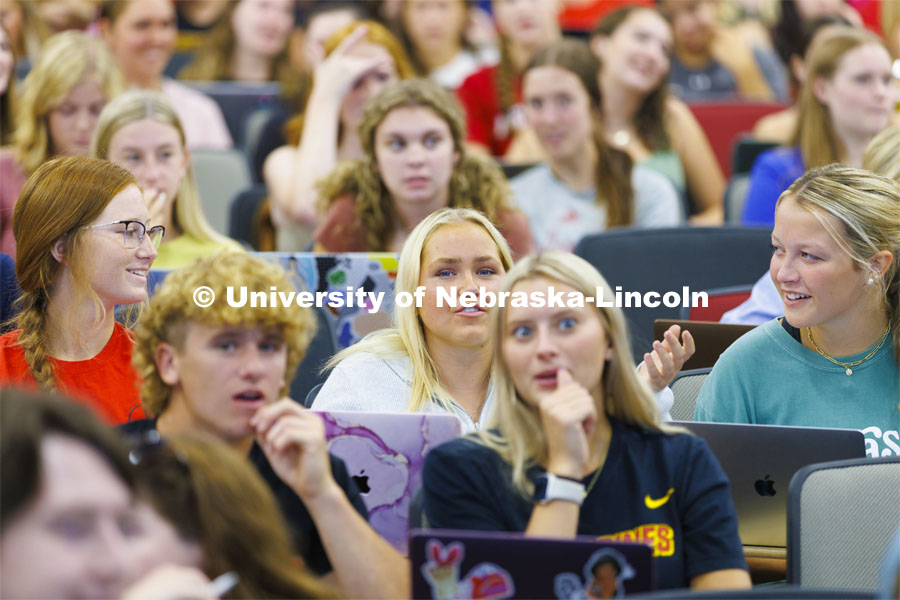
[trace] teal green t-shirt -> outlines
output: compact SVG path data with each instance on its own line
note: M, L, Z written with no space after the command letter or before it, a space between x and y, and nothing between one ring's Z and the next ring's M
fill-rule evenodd
M854 367L849 377L844 368L830 362L790 336L776 318L745 334L722 354L700 391L695 414L696 421L703 421L860 429L865 434L867 454L872 457L900 454L900 375L890 335L873 357ZM860 354L836 359L847 363L862 359L869 353L868 349Z

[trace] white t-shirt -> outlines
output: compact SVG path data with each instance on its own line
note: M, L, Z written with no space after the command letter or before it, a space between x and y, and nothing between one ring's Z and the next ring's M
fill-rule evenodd
M577 193L568 187L554 175L548 164L542 163L510 180L517 206L528 216L536 250L555 250L572 251L580 239L586 235L602 232L607 229L607 211L605 206L597 204L593 188L582 193ZM632 170L631 181L634 194L634 227L640 228L677 226L683 223L682 209L678 194L667 178L659 173L641 165L635 165Z

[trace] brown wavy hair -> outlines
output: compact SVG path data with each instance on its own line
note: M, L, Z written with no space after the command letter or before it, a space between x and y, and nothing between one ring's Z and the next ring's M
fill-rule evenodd
M227 598L334 598L337 593L315 577L295 559L286 524L274 495L247 458L213 437L197 435L178 435L157 446L139 447L141 459L137 469L139 488L159 513L173 525L181 537L198 543L203 552L203 571L211 578L233 570L239 581Z
M599 62L584 42L572 39L562 39L540 50L531 60L526 67L524 73L535 68L549 66L561 68L576 76L589 96L591 104L593 141L597 152L597 162L595 166L595 175L596 203L607 207L607 227L632 225L634 218L633 191L630 180L633 163L628 154L607 144L604 132L602 113L602 97L598 82Z
M672 146L666 128L666 107L669 96L668 79L668 73L661 80L658 86L645 97L633 118L636 133L646 147L652 151L667 150ZM591 33L591 37L598 36L611 37L622 23L638 11L647 10L655 12L665 19L664 15L655 9L638 5L625 6L606 15L597 25Z
M27 181L15 206L13 217L13 231L17 246L16 274L22 291L18 304L20 311L15 318L16 327L22 330L17 343L23 348L25 359L37 383L44 388L54 388L52 367L46 356L46 349L56 324L49 322L48 308L61 267L50 251L60 239L64 244L63 254L70 258L65 265L71 272L76 288L75 305L85 296L93 301L100 315L106 314L101 302L89 285L81 258L83 243L86 232L83 227L90 224L101 214L113 197L130 185L138 185L130 171L108 161L78 156L54 158L40 165Z
M340 162L319 187L321 209L325 212L338 197L350 193L355 195L354 209L358 220L366 231L367 243L371 251L388 251L396 217L392 199L379 174L375 158L374 141L376 130L389 113L398 108L417 107L428 108L446 122L450 130L454 148L460 157L451 174L448 204L449 208L472 208L485 214L495 224L500 213L511 209L510 189L501 169L492 159L467 155L464 143L466 136L465 119L461 108L453 96L437 84L427 79L412 79L391 84L368 102L359 130L360 141L365 153L365 159Z

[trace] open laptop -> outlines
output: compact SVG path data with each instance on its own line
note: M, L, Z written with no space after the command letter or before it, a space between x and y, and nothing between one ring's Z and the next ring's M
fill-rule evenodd
M410 502L422 484L422 469L427 451L461 435L461 422L456 416L444 414L405 413L370 413L346 411L322 411L329 451L344 461L350 475L355 481L369 512L369 523L401 553L406 554L407 548Z
M559 598L616 597L654 590L656 586L656 567L650 546L639 543L615 543L584 537L566 540L526 537L518 533L429 530L413 530L410 537L410 559L412 566L413 598Z
M696 352L684 365L681 369L686 370L712 367L722 353L737 339L755 327L754 325L727 324L715 322L695 321L677 319L655 319L654 324L654 340L662 340L665 332L672 324L680 324L682 331L688 328L695 341Z
M843 429L698 422L672 422L705 439L731 482L731 490L739 522L739 533L744 546L786 547L787 492L791 478L800 468L809 464L855 458L866 457L864 435L860 430Z

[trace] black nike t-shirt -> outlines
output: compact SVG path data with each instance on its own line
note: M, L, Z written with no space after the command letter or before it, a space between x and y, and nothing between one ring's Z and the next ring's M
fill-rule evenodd
M721 569L746 568L728 479L703 439L689 434L670 435L627 426L611 418L612 436L606 462L580 510L578 534L616 541L639 541L651 544L657 561L659 589L686 588L693 576ZM495 531L525 531L535 503L513 490L510 467L493 450L468 438L459 438L435 448L426 458L423 475L425 513L430 526L440 529ZM526 473L532 481L546 472L542 467L534 466ZM582 481L587 488L595 474L591 474Z

